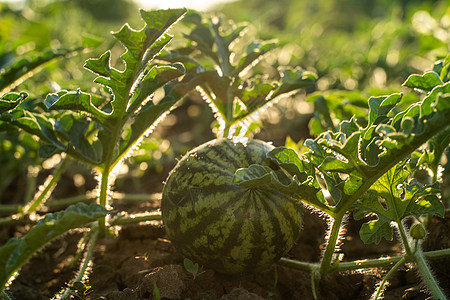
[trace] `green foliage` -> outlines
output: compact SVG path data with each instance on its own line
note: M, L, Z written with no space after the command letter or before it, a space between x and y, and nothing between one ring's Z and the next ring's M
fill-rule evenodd
M105 225L106 207L109 187L113 182L113 168L134 150L179 99L181 95L177 93L172 93L172 89L167 83L185 73L182 64L160 65L153 62L155 57L173 38L166 32L185 14L184 8L175 10L141 11L141 16L146 24L139 32L126 25L113 36L128 50L121 57L125 66L122 71L111 66L111 51L109 50L96 59L90 59L86 61L85 67L97 75L95 82L101 84L105 89L99 93L86 93L79 90L73 92L65 90L47 95L45 101L24 100L28 94L8 93L1 98L0 128L8 134L20 130L39 138L39 156L47 158L59 153L64 153L101 171L99 205L93 204L89 207L83 204L69 207L66 211L54 214L48 214L21 239L11 239L1 250L3 260L0 264L5 266L0 283L3 288L11 276L37 251L56 237L72 229L80 227L95 220L99 220L100 231L103 235L106 231ZM13 88L17 81L40 65L59 56L46 53L33 60L22 60L6 69L2 83L4 88ZM51 179L41 193L38 204L32 203L29 213L34 212L53 189L58 180ZM164 95L160 99L154 100L155 91L162 91ZM89 45L97 45L96 41L91 38L84 42ZM58 179L64 170L62 166L54 175ZM88 251L94 251L91 246Z
M100 47L100 42L91 35L79 38L83 29L97 35L112 26L98 20L122 21L128 10L91 10L98 2L56 2L43 5L32 1L28 11L14 11L0 3L0 166L0 195L8 184L27 176L27 190L33 190L35 177L45 159L62 152L100 172L98 205L79 204L53 214L46 214L21 239L13 238L0 248L0 284L2 288L31 256L52 240L75 228L84 227L97 220L100 224L83 237L90 242L81 271L85 271L92 254L98 232L105 234L108 196L120 163L132 155L144 139L183 96L196 89L210 105L217 121L216 135L223 137L251 135L261 126L258 116L278 100L304 89L308 92L318 89L306 99L314 109L309 125L310 138L298 144L292 141L269 152L265 162L236 170L232 183L249 189L260 188L275 190L296 198L333 219L320 264L302 264L315 276L323 277L331 270L340 268L341 262L333 259L344 216L351 212L354 218L365 220L359 232L363 243L379 243L382 238L392 240L394 228L399 231L405 252L383 281L397 268L408 260L415 263L435 298L442 298L421 253L420 242L427 234L422 222L424 215L444 215L445 194L437 182L450 173L450 164L441 166L450 141L450 57L448 53L448 11L445 0L432 5L428 2L378 1L327 0L319 3L286 0L277 2L246 0L247 11L240 2L227 4L223 12L248 23L234 23L221 16L206 18L191 10L184 18L183 38L170 47L173 38L167 31L187 13L184 9L141 11L144 27L136 31L128 24L116 32L97 58L88 59L83 66L91 72L80 73L76 66L88 48ZM27 203L32 197L27 195L10 221L23 218L25 214L34 212L47 199L64 170L61 166L36 201ZM111 219L109 225L119 226L132 222L160 219L160 215L143 214L133 218L121 214ZM157 139L129 164L156 159L149 153L160 146ZM75 279L71 287L80 299L87 296L90 288ZM197 263L185 259L184 266L195 278L204 271ZM398 92L400 80L415 72L402 84L415 92ZM413 219L417 224L405 231L405 219ZM424 72L424 65L437 59L432 69ZM127 49L116 62L120 44ZM155 283L154 292L156 298L161 297ZM299 65L307 66L309 71L300 70ZM350 6L354 17L347 18Z
M171 90L167 89L167 95L156 104L149 98L156 90L162 87L169 81L183 74L183 67L177 64L164 66L150 65L155 56L171 41L171 36L166 33L169 27L182 16L184 10L171 10L173 11L141 12L142 18L149 24L140 31L134 31L127 25L114 35L127 49L122 58L126 66L123 71L119 71L110 65L110 50L97 59L91 59L86 62L86 68L100 76L94 81L108 88L110 92L105 95L91 94L79 91L73 92L64 91L54 94L50 94L46 97L45 106L52 112L46 113L36 113L23 109L16 109L1 117L5 121L37 136L41 139L40 154L46 158L60 152L66 152L76 158L95 166L101 166L107 160L114 160L109 162L115 164L123 157L147 134L153 124L175 104L179 97L169 95ZM118 135L129 119L133 119L131 126L131 135L121 139ZM53 113L54 109L64 111L63 113ZM79 114L68 113L69 111L85 113ZM121 143L115 148L117 142ZM95 124L89 120L95 120ZM99 139L93 139L94 135Z
M201 266L197 263L192 262L190 259L186 258L185 257L183 262L185 270L192 274L194 280L200 275L204 273L203 267Z
M439 192L438 185L429 186L423 186L414 179L406 183L410 173L401 166L395 166L378 179L370 188L367 193L357 204L354 215L354 219L360 219L371 213L375 213L378 218L363 224L361 228L360 235L364 243L374 243L378 244L382 238L392 240L393 235L391 225L392 220L398 224L405 218L409 216L414 216L417 218L424 214L437 215L444 216L444 205L436 195Z
M69 207L65 210L53 214L49 213L32 228L31 228L25 236L19 239L15 238L10 239L7 243L0 248L0 264L2 267L0 274L0 288L3 289L8 281L21 266L35 253L49 242L72 229L79 228L107 215L108 211L103 207L96 204L88 205L81 203Z
M70 285L70 289L74 291L74 294L77 298L82 299L86 299L87 296L93 291L91 287L91 286L86 285L83 283L79 281L77 281Z
M449 123L447 102L444 94L449 84L437 85L422 101L413 104L405 110L394 115L393 111L401 104L402 94L392 94L387 96L373 97L369 98L369 110L366 127L362 127L353 119L341 121L336 132L323 132L313 140L307 140L304 144L312 150L304 155L308 162L313 165L316 170L320 172L331 195L330 201L338 205L336 209L345 205L338 202L350 198L362 187L367 188L366 184L381 176L394 166L394 162L402 161L418 147L426 142L434 135L447 128Z
M26 98L28 94L24 93L19 93L21 94L13 93L3 94L0 100L0 114L8 111L11 110L20 104L20 102Z
M378 92L399 84L411 73L422 72L424 68L435 61L444 57L448 52L448 1L383 1L324 0L319 3L290 0L271 2L259 0L249 0L226 3L220 12L238 21L245 21L254 25L259 36L265 39L277 38L280 42L280 47L272 56L273 64L283 64L307 66L316 72L320 78L317 84L321 92L336 89L350 91L360 90L373 94L370 90Z
M7 66L7 67L2 69L0 80L0 93L6 89L12 89L18 84L27 76L32 72L42 65L58 58L69 56L81 51L85 47L79 47L75 49L48 49L42 53L38 53L33 56L29 57L24 57Z
M244 39L246 25L237 25L217 17L204 20L197 13L191 13L185 18L185 22L192 28L190 33L185 35L188 40L188 44L169 52L163 53L159 58L170 61L180 61L186 66L188 74L192 75L189 80L182 83L180 90L189 90L193 87L197 87L205 100L211 107L219 124L217 135L223 137L248 135L255 130L258 119L257 115L267 106L278 99L300 89L312 86L316 78L313 73L304 71L299 68L281 67L270 72L277 74L269 79L262 75L256 66L264 57L268 53L277 47L277 41L251 41Z

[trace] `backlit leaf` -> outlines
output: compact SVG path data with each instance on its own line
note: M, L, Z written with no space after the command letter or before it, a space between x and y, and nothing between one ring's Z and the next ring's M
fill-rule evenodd
M66 210L55 213L49 213L33 227L21 238L12 238L4 245L0 249L0 289L3 289L8 280L30 257L45 245L51 241L72 229L85 226L94 221L107 215L108 211L102 206L95 204L87 205L83 203L69 206Z
M443 83L438 74L433 71L429 71L431 72L427 72L422 75L414 74L409 76L407 79L403 84L405 86L410 88L414 88L426 91L430 91L435 87L439 85L442 85Z

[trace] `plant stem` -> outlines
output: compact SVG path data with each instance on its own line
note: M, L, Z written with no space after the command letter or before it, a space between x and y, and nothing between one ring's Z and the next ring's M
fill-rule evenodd
M413 254L413 258L420 273L424 282L428 288L433 298L433 299L442 300L447 299L447 298L440 287L433 275L425 259L422 251L420 245Z
M450 257L450 248L445 248L447 249L433 250L434 251L420 252L428 259L437 259L446 257Z
M382 281L381 281L379 286L373 299L377 300L378 298L381 294L387 281L392 274L401 266L406 262L407 258L407 256L402 256L400 260L393 266L385 276Z
M316 286L315 282L316 282L315 278L316 274L315 270L312 270L311 275L310 273L311 284L311 288L313 296L313 299L316 300L317 300Z
M319 263L309 263L295 260L286 258L281 258L277 263L277 264L295 269L304 271L311 272L312 270L317 268L318 264Z
M46 207L54 208L63 207L72 204L80 202L93 202L97 199L97 195L93 192L88 192L85 194L79 195L62 199L54 199L46 203ZM112 201L128 202L137 201L135 202L144 201L161 201L161 193L145 194L128 194L117 192L113 192L111 198ZM11 207L4 205L0 205L0 213L4 208L5 212L10 211L17 211L17 206Z
M85 273L88 268L91 261L94 250L99 233L98 229L95 227L91 229L93 232L87 251L79 271L76 276L72 281L72 283L74 282L81 281L83 278ZM61 295L62 296L58 299L65 299L70 296L71 292L71 290L69 286Z
M108 165L102 172L100 184L99 201L99 205L105 207L107 206L109 189L110 185L109 184L110 167ZM106 235L106 219L107 218L103 217L98 220L98 221L100 236L103 236L102 237Z
M396 221L397 225L400 235L403 245L407 254L408 255L412 256L413 254L413 252L410 246L409 242L409 238L404 225L401 221Z
M404 257L406 257L406 262L409 262L413 259L409 256L403 255L401 256L387 257L383 257L375 259L371 259L359 260L348 262L341 262L328 270L331 272L353 271L355 270L372 268L387 267L394 265ZM299 270L305 271L309 272L315 268L320 264L318 263L309 263L286 258L281 258L278 262L278 264L284 266ZM422 252L422 255L427 259L433 260L434 259L441 259L446 257L450 257L450 248L445 249Z
M128 224L135 223L150 221L157 221L161 220L162 217L160 213L146 213L142 214L136 214L132 215L118 216L110 220L109 224L113 226L118 225L124 225Z
M21 214L17 214L8 217L0 218L0 226L6 225L21 224L29 223L25 217Z
M0 205L0 213L13 213L20 212L21 210L21 206L16 204L4 204Z
M39 193L37 195L32 202L27 205L24 210L24 213L28 213L35 212L41 204L47 200L51 193L54 189L59 181L60 178L63 173L71 160L72 159L66 156L54 171L52 175L49 176L44 184L44 189Z
M36 186L36 178L39 172L39 168L35 166L29 166L28 169L27 176L27 180L25 188L24 202L24 206L25 205L31 201L33 197L33 194L35 190Z
M332 260L338 240L342 222L345 214L340 213L333 219L333 223L330 232L330 234L327 240L327 244L320 266L320 278L324 278L327 273L331 267Z
M3 290L1 294L2 298L6 300L12 300L11 296L10 298L9 295Z

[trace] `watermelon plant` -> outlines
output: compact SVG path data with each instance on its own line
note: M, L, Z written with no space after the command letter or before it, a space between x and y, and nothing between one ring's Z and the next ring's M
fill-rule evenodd
M280 99L314 87L315 75L298 68L282 67L262 68L265 56L278 45L276 41L258 41L246 34L246 25L229 22L217 17L207 18L184 9L140 11L146 26L137 31L126 25L113 35L127 49L121 57L123 69L112 67L112 49L86 62L85 67L97 76L95 80L101 87L90 92L60 90L32 99L20 90L21 84L35 69L53 58L69 55L71 51L44 52L39 59L22 60L1 70L0 131L19 137L18 144L33 136L30 148L44 158L56 158L56 168L36 194L22 206L9 208L13 214L0 220L0 224L25 223L33 225L23 237L11 239L0 248L0 285L3 298L10 299L7 287L30 257L55 239L74 229L83 227L78 256L80 268L57 297L86 297L92 290L83 282L99 239L106 238L114 226L163 219L168 237L185 258L185 268L196 278L206 266L222 273L237 274L258 272L276 263L310 273L312 283L325 278L329 273L370 268L390 268L374 291L373 298L379 298L392 274L406 263L415 265L434 299L447 299L427 264L427 259L449 257L450 249L423 252L421 245L427 234L427 218L432 215L443 216L445 210L439 184L442 174L448 174L448 165L443 168L443 157L450 141L449 58L438 61L430 71L420 75L411 75L404 84L420 96L410 96L399 93L372 97L362 106L360 97L348 92L327 92L311 95L307 100L314 102L315 113L310 125L313 137L291 148L277 147L250 137L259 127L260 113ZM134 155L143 140L183 97L197 90L210 106L217 121L213 129L218 138L189 151L170 173L164 186L161 212L130 215L110 209L116 175L126 159ZM47 199L73 160L93 168L97 175L98 191L93 197L98 202L89 205L78 203L55 213L44 213L51 206ZM364 243L379 243L382 238L392 240L394 230L398 232L404 251L400 256L359 261L343 261L337 250L343 236L344 222L349 215L367 221L361 226L360 235ZM305 207L329 219L329 229L320 263L312 263L283 258L295 242L301 228ZM167 31L183 17L188 32L183 41L169 49L172 36ZM416 174L425 169L432 175L426 181L419 180ZM159 289L153 281L155 298L159 298Z
M311 208L327 215L330 219L325 249L320 263L314 264L282 259L280 263L311 272L313 280L323 278L331 271L387 266L391 268L374 292L373 299L379 298L387 281L394 271L409 261L414 263L434 299L447 299L433 275L426 261L426 257L449 256L450 250L446 249L425 253L421 250L421 244L426 234L424 224L428 215L444 215L444 204L439 194L439 179L441 158L450 141L450 121L449 116L450 102L448 90L450 86L448 73L450 56L434 64L433 69L421 75L412 75L405 81L404 86L415 89L423 95L420 100L402 109L402 92L384 96L372 97L368 100L368 117L362 120L353 117L339 123L334 131L326 130L313 139L306 140L301 155L291 149L283 147L277 148L268 153L266 163L253 165L237 171L234 180L236 184L251 187L265 186L297 198ZM365 244L379 243L382 238L393 240L393 229L397 230L404 250L403 255L388 260L382 259L348 263L341 262L336 252L342 236L344 220L351 212L356 220L369 216L377 216L361 226L360 237ZM421 182L411 175L422 168L430 169L431 176L430 183ZM304 184L316 189L305 190ZM406 220L413 224L407 226ZM318 99L326 105L322 98Z
M403 95L398 93L370 98L368 102L368 117L364 119L351 118L340 122L334 131L324 131L314 139L306 140L301 155L292 149L284 147L273 148L265 146L252 150L259 142L251 139L245 142L219 139L200 146L181 159L168 178L163 192L162 213L168 235L182 254L218 271L229 274L257 271L273 263L290 248L301 225L301 210L292 206L293 198L330 219L325 249L320 263L308 263L282 258L279 264L310 272L313 283L331 272L387 266L391 268L375 290L372 298L379 299L390 276L405 263L414 263L433 298L447 299L430 270L425 258L448 257L450 249L422 252L421 244L426 235L426 216L435 215L443 216L445 210L438 185L441 158L449 144L450 128L449 70L450 56L435 64L432 70L421 75L411 75L403 85L418 90L423 97L409 105L410 100L402 101ZM382 238L392 241L394 229L398 231L404 251L402 256L343 263L336 252L343 233L344 220L351 212L356 220L372 215L377 216L361 226L360 235L364 244L379 243ZM422 168L428 168L432 175L428 184L419 181L412 176ZM326 106L325 97L315 95L320 105ZM261 254L268 249L275 249L273 254ZM324 119L332 120L329 115Z
M134 30L127 24L113 35L127 49L120 57L124 66L122 70L112 67L111 49L99 57L88 59L84 67L99 77L93 81L102 87L91 92L60 90L37 99L26 99L27 94L14 92L3 94L0 104L0 130L15 134L24 132L39 139L37 153L43 158L56 158L56 168L32 199L22 206L12 208L14 214L0 220L3 225L39 219L23 238L12 238L0 248L0 286L3 298L10 299L5 289L14 278L14 276L32 255L56 238L74 229L87 227L77 257L82 258L79 270L68 286L57 296L64 299L75 293L84 296L88 290L81 281L89 267L97 240L107 236L113 226L161 219L161 215L144 213L130 216L123 212L117 213L110 208L113 187L118 172L126 159L132 156L141 143L185 94L198 86L207 76L211 76L213 67L202 72L200 64L195 72L184 67L182 55L177 59L172 55L173 63L163 63L169 52L163 51L173 38L167 31L186 14L186 9L140 11L146 25L140 30ZM313 76L304 74L299 70L285 72L285 82L265 84L263 89L265 94L261 94L259 84L255 85L256 94L247 94L244 89L243 69L251 70L259 57L266 52L253 44L231 74L222 77L219 71L208 82L213 85L213 92L217 83L227 82L225 89L242 99L244 106L229 105L228 98L219 98L213 103L220 106L226 103L226 131L250 114L279 96L296 91L300 88L311 84ZM47 200L72 161L88 165L97 175L98 185L97 204L78 203L70 206L65 210L40 216L40 212L48 206ZM49 57L48 53L43 53L43 59L22 60L4 69L0 87L8 91L19 88L18 80L32 74L33 69L49 60L67 53L58 51ZM220 53L238 37L243 27L227 37L227 43L219 49ZM218 43L226 41L219 33L219 25L214 23L208 30L216 29ZM287 245L280 250L272 251L268 255L279 257L287 251ZM238 115L227 115L232 107ZM292 245L294 234L286 240ZM194 13L193 18L200 16Z
M183 21L191 29L189 33L185 35L187 42L181 46L161 53L160 58L172 62L182 62L186 68L188 76L179 84L179 90L185 93L195 88L210 106L217 122L214 126L214 131L217 137L222 138L252 135L260 126L260 116L263 111L281 99L288 97L302 89L312 88L316 79L316 75L299 67L279 66L275 69L267 66L259 68L268 53L276 48L278 44L275 40L265 41L255 40L253 36L246 34L248 24L238 24L215 16L207 19L203 18L197 13L191 11Z
M425 256L448 256L449 249L423 254L420 246L424 236L424 215L444 215L444 206L437 183L441 159L449 143L450 131L448 85L450 60L448 56L435 64L432 70L421 75L411 75L403 85L419 91L423 97L403 97L402 93L370 97L365 114L361 112L361 97L356 97L355 106L342 104L348 93L330 93L309 97L315 104L316 113L311 125L312 132L318 137L305 141L301 156L293 150L285 147L272 149L260 162L248 165L251 159L238 162L240 142L229 140L212 141L193 150L180 161L167 179L163 194L162 207L163 217L169 237L182 254L223 273L237 273L257 270L277 260L280 255L274 255L270 260L258 259L264 247L284 247L291 242L260 244L261 234L249 232L246 240L242 238L246 219L240 220L235 213L245 207L249 216L253 213L249 196L238 197L229 191L242 189L244 194L262 190L267 194L280 193L278 197L262 196L257 201L273 204L287 196L286 206L294 198L329 218L329 229L321 262L314 264L281 259L281 264L309 271L313 282L326 276L329 272L378 266L393 266L375 290L373 297L377 299L381 295L387 281L394 271L407 262L415 263L433 298L446 299L425 260ZM181 58L194 75L194 83L210 105L219 125L218 137L242 136L250 133L252 108L264 106L272 100L281 84L272 90L265 84L246 83L232 76L242 71L241 64L260 55L251 54L239 59L230 59L235 43L231 43L242 29L238 27L228 32L217 29L221 19L210 19L208 24L194 15L189 20L195 27L186 37L193 43L162 56L167 59ZM344 219L351 213L357 220L374 214L377 218L362 225L360 235L364 243L379 243L382 238L393 240L393 229L398 230L405 254L390 260L380 259L366 262L341 263L336 251L342 236ZM207 71L204 65L193 59L197 51L212 59L216 71ZM428 184L419 181L411 175L423 168L428 168L432 175ZM264 223L272 230L285 219L279 215ZM329 106L343 110L340 122L333 118ZM313 77L306 73L295 83L305 86ZM253 227L264 231L258 214L251 222ZM257 249L249 263L241 259L253 251ZM234 172L232 183L223 171L229 169ZM283 231L281 235L297 231L299 223L292 225L294 231ZM262 54L268 45L257 44ZM270 240L274 235L269 231L263 239ZM241 257L232 254L234 249L240 249ZM209 50L215 47L219 50L217 54ZM408 230L406 220L413 223ZM230 209L230 202L237 207ZM290 79L286 74L280 78ZM359 118L354 117L355 110Z
M87 205L83 203L75 204L60 212L46 215L21 239L13 238L0 248L1 260L0 285L3 297L8 298L4 288L20 268L33 254L52 240L72 229L89 226L82 247L85 253L80 269L73 280L74 283L81 280L89 264L98 236L105 236L108 231L106 217L111 212L109 208L110 188L114 183L115 175L126 157L130 156L144 138L150 134L155 126L182 96L173 92L167 83L184 74L184 67L180 64L158 64L154 61L155 57L173 38L167 32L185 13L185 9L146 11L141 10L141 16L146 25L138 32L127 25L113 35L127 50L121 57L125 66L123 70L116 69L111 64L111 50L106 52L98 58L86 60L85 67L98 76L94 81L105 88L98 93L88 93L80 91L62 91L48 94L45 98L29 108L25 93L9 93L2 96L1 105L0 126L9 130L20 129L38 137L40 141L39 154L47 158L60 154L63 160L32 200L23 207L14 215L4 219L2 223L13 222L35 214L38 209L43 206L69 163L73 159L91 166L98 174L98 204ZM46 53L40 59L22 60L12 65L2 73L9 76L2 76L2 88L12 89L24 71L28 72L49 59L62 54L56 53L52 57ZM156 104L153 100L153 94L158 90L163 90L163 96ZM71 294L71 290L67 288L59 295L65 299ZM124 221L111 219L110 224L120 225ZM97 226L91 223L98 219Z

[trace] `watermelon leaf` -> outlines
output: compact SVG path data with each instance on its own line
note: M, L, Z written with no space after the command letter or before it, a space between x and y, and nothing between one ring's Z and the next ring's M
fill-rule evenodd
M241 136L247 135L257 128L255 120L259 120L257 111L261 111L279 98L314 84L316 76L299 68L280 68L272 80L265 75L258 73L255 67L264 57L268 53L278 46L278 41L257 41L253 40L244 46L234 41L244 35L245 25L237 25L230 22L225 22L220 18L216 17L205 21L197 14L191 12L185 20L191 23L192 31L184 36L190 41L188 45L163 53L159 58L172 62L182 62L186 64L187 71L190 76L190 88L197 88L201 93L205 101L209 103L217 120L221 126L218 131L218 136L224 137Z
M48 109L61 110L69 110L73 111L86 113L100 122L104 122L108 116L108 114L102 111L92 103L91 95L78 90L74 93L65 91L62 91L56 94L54 93L48 94L46 98L44 103Z
M305 172L300 172L297 166L293 163L285 161L277 165L269 162L270 167L256 164L252 164L247 168L241 168L236 171L233 178L234 183L248 188L271 189L301 200L308 204L328 211L329 209L317 194L321 190L312 183L313 177L309 176L305 176ZM285 148L285 156L288 160L291 158L296 159L292 155L292 149ZM283 156L282 150L276 148L278 155ZM304 179L303 181L299 181L299 177ZM271 152L267 155L269 156Z
M398 221L410 215L418 216L423 213L442 214L442 205L435 195L435 191L429 192L427 187L421 187L415 182L406 183L405 176L411 173L404 164L395 166L409 157L414 151L434 136L439 136L441 143L435 146L439 151L436 158L432 156L432 150L422 155L420 161L415 157L416 167L426 161L438 161L448 143L446 136L450 127L450 111L447 104L440 104L442 95L450 94L450 82L434 88L422 101L412 104L403 111L399 110L404 101L401 93L369 98L369 109L367 122L364 127L360 126L354 117L339 124L336 132L327 131L320 134L314 139L309 139L303 144L310 149L300 157L293 151L282 147L276 148L268 154L268 165L272 170L260 168L258 174L255 167L246 171L241 170L237 181L247 184L258 184L274 185L284 192L286 187L299 191L299 187L292 183L303 185L308 181L311 187L318 189L325 186L331 196L324 199L320 192L314 197L309 197L305 202L318 207L324 207L333 214L339 214L350 209L360 197L372 186L381 195L381 186L386 186L397 194L384 197L398 201L388 205L388 212L383 212L377 202L367 200L363 202L365 209L361 210L361 218L371 212L383 213L377 222L371 221L370 225L365 225L365 240L378 242L381 237L390 238L392 234L387 232L386 225L381 226L384 221L389 222L393 220L394 211L400 209L402 213L396 216ZM405 186L404 199L396 187L401 184ZM390 172L395 172L396 181ZM289 178L287 185L285 177ZM281 176L279 170L283 170Z
M28 95L28 94L23 92L19 94L15 93L9 93L1 96L0 101L0 114L11 110L18 106Z
M69 146L70 153L78 158L98 166L105 164L106 159L112 159L112 166L122 159L145 135L151 131L152 126L169 111L182 95L178 93L168 94L173 90L166 88L166 96L155 105L152 98L155 92L172 80L184 74L184 67L180 64L176 64L161 66L153 65L153 60L173 38L166 32L185 14L186 9L168 9L170 10L141 11L141 16L146 24L141 30L137 31L125 25L117 32L112 35L119 40L126 49L121 57L125 66L124 70L119 70L111 65L111 51L107 51L98 58L86 60L85 67L89 70L98 75L94 82L101 84L111 93L110 97L91 94L80 91L63 91L48 95L45 101L46 107L50 110L68 110L83 113L84 120L76 119L61 121L58 132ZM131 135L122 138L119 133L129 125L131 129ZM92 118L97 124L95 128L87 127L89 121L87 117ZM96 133L96 138L89 137L91 133ZM70 129L64 128L70 124Z
M81 51L85 49L84 47L79 47L72 49L47 49L42 52L33 54L27 57L24 56L18 59L11 64L3 68L1 73L0 80L0 94L5 91L10 90L23 81L34 71L38 68L47 63L58 58L66 57L72 55Z
M60 142L57 136L55 131L54 126L49 118L42 114L35 114L29 111L21 109L16 109L6 116L9 119L6 119L9 123L18 127L26 131L39 137L44 143L49 144L61 151L67 150L67 146Z
M369 190L367 195L361 200L356 203L354 214L354 218L358 220L371 213L375 213L378 217L378 220L366 223L361 227L360 234L362 240L366 243L379 243L382 237L392 240L392 233L391 222L400 223L405 217L413 215L418 218L423 214L434 214L444 216L444 205L436 195L439 191L438 185L424 186L414 179L405 184L410 173L402 166L396 165L376 181Z
M433 71L428 71L430 72L427 72L422 75L414 74L409 76L403 84L405 86L411 88L413 88L426 91L430 91L435 87L443 84L442 80L440 79L439 74Z
M34 226L26 235L21 238L12 238L4 245L0 249L0 277L0 289L2 290L8 281L14 274L31 256L48 243L54 239L73 229L85 226L98 219L105 216L109 213L105 208L95 204L88 205L83 203L69 206L66 210L55 213L49 213Z

